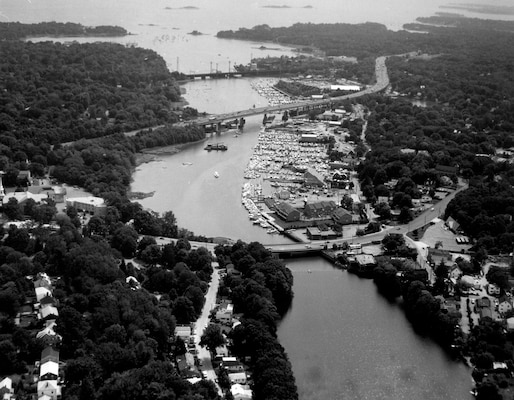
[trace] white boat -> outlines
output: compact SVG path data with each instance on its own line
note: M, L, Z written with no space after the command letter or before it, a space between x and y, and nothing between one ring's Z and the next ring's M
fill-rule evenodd
M219 178L219 174L216 170L214 173L214 177L217 178Z

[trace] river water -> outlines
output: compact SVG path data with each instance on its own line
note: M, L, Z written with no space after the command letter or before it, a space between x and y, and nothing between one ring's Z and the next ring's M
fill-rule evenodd
M437 345L413 332L400 307L389 303L377 293L373 283L336 269L322 258L288 260L295 279L295 297L291 309L279 326L278 335L290 358L297 381L301 400L322 399L368 400L399 399L434 400L438 399L470 400L471 376L466 367L447 358ZM446 1L404 0L329 0L312 3L313 8L303 8L310 3L285 0L275 3L270 0L220 0L174 1L164 0L116 2L112 0L0 0L0 19L7 21L36 22L53 20L79 22L87 25L116 24L125 27L135 35L110 40L122 43L134 42L158 52L167 61L169 69L184 72L207 72L215 68L225 71L236 63L248 63L252 56L292 54L289 48L272 45L280 50L257 50L261 44L217 39L213 36L218 30L252 26L263 23L273 26L289 25L296 22L380 22L395 30L419 16L431 16ZM132 190L156 193L140 202L145 206L159 212L173 210L181 226L199 234L271 243L287 241L284 237L270 234L251 224L241 202L241 187L244 182L243 173L257 139L262 117L250 117L243 134L235 138L233 131L209 137L208 142L223 142L230 148L225 152L208 152L203 149L206 142L191 145L177 155L159 157L156 161L139 166L133 176ZM186 98L192 106L210 113L220 113L265 105L266 101L253 91L248 80L232 79L228 80L193 82L186 85ZM263 6L285 4L292 8L270 9ZM187 35L193 29L207 34L199 36ZM181 9L187 5L199 8ZM83 42L97 39L75 39Z

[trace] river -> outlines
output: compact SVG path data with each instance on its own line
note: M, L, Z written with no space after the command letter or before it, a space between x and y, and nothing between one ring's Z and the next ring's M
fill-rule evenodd
M433 342L414 333L399 306L388 302L378 294L372 282L336 269L325 260L318 258L287 260L295 279L294 288L295 296L292 307L279 326L278 335L290 358L299 388L300 400L331 399L359 400L408 399L431 400L441 399L464 400L470 399L471 379L470 370L463 365L447 358L444 352ZM264 229L252 225L240 201L241 186L244 182L243 171L257 141L257 134L261 124L261 117L248 118L244 133L236 138L232 132L209 137L208 142L223 142L230 148L225 152L208 152L204 150L205 143L193 144L177 155L161 157L159 161L139 166L134 176L132 189L136 191L156 191L155 195L140 202L145 206L161 212L172 208L180 224L197 233L259 241L265 244L285 241L285 237L267 234ZM222 113L234 108L243 109L262 105L264 101L251 87L248 80L232 79L228 80L193 82L186 85L186 97L190 104L208 112ZM214 170L219 172L220 178L213 177Z
M433 400L438 399L468 400L471 386L470 372L466 367L447 358L438 346L414 333L398 305L389 303L377 293L373 283L336 269L322 258L288 260L295 279L295 296L291 309L279 326L279 339L289 355L299 390L300 400L323 399L368 400L399 399ZM272 26L289 25L296 22L380 22L395 30L419 16L431 16L445 0L426 1L422 0L369 0L355 1L327 0L306 8L292 0L280 0L291 8L271 9L264 7L275 4L270 0L255 1L199 0L194 2L158 0L147 2L131 0L122 3L106 0L0 0L0 18L5 21L37 22L50 20L79 22L87 25L118 24L135 34L129 37L110 39L122 43L135 42L141 46L151 48L164 57L170 69L185 72L207 72L214 68L225 71L236 63L248 63L252 56L292 54L290 49L280 46L279 50L258 50L260 44L216 39L213 35L219 30L266 23ZM140 202L145 206L159 212L173 210L181 226L198 234L255 240L266 244L287 241L283 236L267 234L264 229L251 224L240 200L243 172L257 139L262 117L250 117L243 134L235 138L232 131L207 139L212 142L224 142L228 147L227 152L208 152L203 150L205 143L192 144L177 155L159 157L156 161L139 166L133 176L132 190L156 193ZM265 100L252 90L248 80L230 80L193 82L186 85L186 97L192 106L210 113L219 113L266 105ZM198 36L188 35L194 29L207 34ZM196 8L181 8L193 4Z

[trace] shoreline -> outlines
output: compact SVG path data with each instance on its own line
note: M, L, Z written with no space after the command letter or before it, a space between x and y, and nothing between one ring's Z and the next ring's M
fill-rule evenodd
M153 148L136 153L136 161L135 168L143 164L158 161L161 156L165 156L172 155L176 154L180 152L184 149L192 145L206 141L207 137L203 139L191 142L160 147Z

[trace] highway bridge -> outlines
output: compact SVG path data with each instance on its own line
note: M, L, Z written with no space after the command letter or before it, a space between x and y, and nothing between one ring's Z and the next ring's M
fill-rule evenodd
M310 100L306 100L298 102L273 106L260 107L237 111L224 114L212 115L208 117L199 118L193 122L199 126L215 128L220 126L222 122L233 120L254 115L269 113L279 113L285 111L296 111L304 114L314 109L320 109L328 107L336 101L357 98L369 94L379 92L386 89L389 84L389 79L385 62L387 57L383 56L377 58L375 67L376 83L373 85L361 91L341 96L324 99Z

